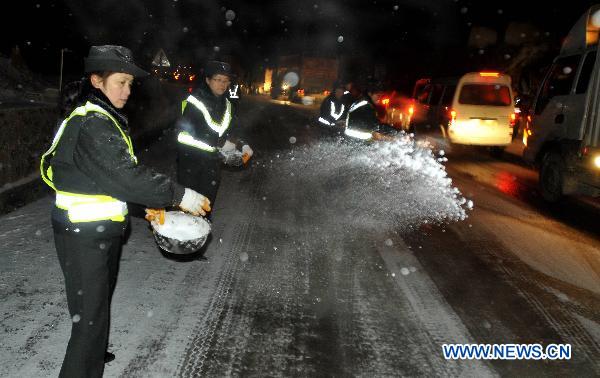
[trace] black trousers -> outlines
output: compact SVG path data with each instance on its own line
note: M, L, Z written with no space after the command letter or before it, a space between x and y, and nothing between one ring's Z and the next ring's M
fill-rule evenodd
M204 152L198 149L179 144L178 149L177 180L180 184L196 191L208 198L211 202L211 207L214 208L215 201L220 183L222 161L217 153Z
M123 233L119 234L119 229L124 229L123 225L106 222L94 222L83 224L65 224L53 221L54 235L57 254L64 277L68 307L72 322L71 333L59 377L102 377L104 369L104 356L107 349L110 317L110 305L116 282L123 238Z

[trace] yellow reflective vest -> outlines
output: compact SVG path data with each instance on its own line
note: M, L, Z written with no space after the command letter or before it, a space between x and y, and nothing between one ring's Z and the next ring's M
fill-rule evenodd
M72 118L80 116L85 116L90 112L97 112L102 114L110 119L119 131L128 147L128 151L133 161L137 163L137 159L134 153L131 138L124 132L119 123L112 115L103 108L88 101L86 104L76 108L71 113L61 124L55 135L51 147L42 155L40 167L41 176L45 183L55 190L56 194L56 198L55 205L59 208L67 211L69 220L74 223L108 220L120 222L124 221L128 211L126 203L110 196L102 194L97 195L68 192L56 187L52 180L53 176L52 166L48 164L47 158L53 156L59 144L65 128L69 126L69 122Z

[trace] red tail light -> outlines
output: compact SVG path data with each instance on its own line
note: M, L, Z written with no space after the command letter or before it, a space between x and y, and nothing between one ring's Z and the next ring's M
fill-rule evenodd
M514 113L513 112L510 116L510 126L513 127L516 123L516 114Z
M381 104L387 107L389 105L390 101L390 99L386 97L387 98L382 98L381 100Z
M408 112L410 116L412 116L414 112L414 108L415 107L411 106L408 108Z

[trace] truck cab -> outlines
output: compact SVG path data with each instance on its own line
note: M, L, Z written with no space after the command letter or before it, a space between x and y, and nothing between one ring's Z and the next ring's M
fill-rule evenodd
M554 60L538 90L523 137L524 148L523 157L525 161L536 166L539 171L539 182L541 193L544 199L550 202L558 201L565 195L579 194L595 196L600 195L600 83L598 51L598 43L600 32L600 4L589 8L572 28L561 48L560 54Z

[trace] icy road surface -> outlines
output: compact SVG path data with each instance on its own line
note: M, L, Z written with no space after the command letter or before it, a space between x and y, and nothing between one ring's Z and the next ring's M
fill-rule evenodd
M458 166L451 166L455 179L446 176L445 154L416 146L409 140L383 146L356 147L325 136L307 121L308 114L295 108L250 100L243 128L256 154L249 169L225 171L214 210L213 237L207 252L208 262L173 260L158 250L145 220L133 217L131 235L124 248L119 278L113 301L110 348L118 357L105 368L106 377L237 376L411 376L600 375L600 349L598 275L599 239L550 219L488 185L481 165L467 169L469 176ZM0 256L0 337L0 376L57 376L70 329L61 273L54 250L48 212L53 203L50 196L0 217L0 237L5 248ZM572 361L448 361L442 355L443 343L572 343ZM169 132L148 151L139 151L143 161L172 171L173 146ZM552 264L542 262L544 256L552 256Z

